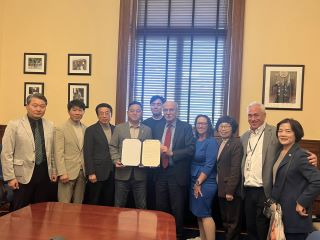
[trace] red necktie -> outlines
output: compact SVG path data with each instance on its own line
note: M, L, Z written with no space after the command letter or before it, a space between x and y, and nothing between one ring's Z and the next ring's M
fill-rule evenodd
M171 130L172 125L169 125L168 124L167 129L164 142L164 147L165 145L168 149L170 148L171 138L172 133ZM169 164L169 156L165 154L163 154L162 159L162 166L163 168L167 168Z

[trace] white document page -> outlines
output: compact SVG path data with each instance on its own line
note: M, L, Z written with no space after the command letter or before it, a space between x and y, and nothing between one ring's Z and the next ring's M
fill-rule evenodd
M141 154L141 141L138 139L126 139L123 141L122 150L121 161L123 165L128 166L139 166L140 162Z
M160 141L158 140L146 140L143 142L142 155L142 165L147 167L148 166L152 167L156 167L160 165Z

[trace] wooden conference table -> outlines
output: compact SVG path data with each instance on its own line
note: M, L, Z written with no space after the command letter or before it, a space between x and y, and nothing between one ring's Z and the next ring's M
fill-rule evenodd
M121 208L76 204L69 204L53 202L47 202L30 205L21 209L0 217L0 240L18 240L23 239L34 240L43 239L48 240L59 236L64 238L55 238L58 240L85 240L92 239L96 240L109 239L136 239L140 240L145 239L176 239L175 228L175 221L172 215L162 212L156 211Z

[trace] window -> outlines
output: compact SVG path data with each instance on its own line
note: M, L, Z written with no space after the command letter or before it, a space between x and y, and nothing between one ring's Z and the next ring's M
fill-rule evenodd
M231 27L234 20L230 17L233 9L233 1L227 0L147 0L127 1L123 0L121 5L120 40L126 46L120 45L119 60L125 62L118 66L118 71L117 116L118 121L118 111L124 111L118 108L118 103L124 101L119 98L119 91L123 92L121 96L128 96L124 105L124 109L128 101L135 100L140 101L146 108L144 112L145 118L151 115L149 108L149 100L152 95L161 95L170 100L176 101L180 108L180 119L192 123L198 114L206 114L211 117L214 122L223 114L230 114L230 89L232 85L230 75L230 53L232 48ZM123 31L127 27L127 32ZM125 87L125 91L120 86ZM237 104L239 109L239 100Z

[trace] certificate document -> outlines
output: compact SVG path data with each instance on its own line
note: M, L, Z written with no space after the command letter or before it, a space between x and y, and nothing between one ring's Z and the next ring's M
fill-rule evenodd
M152 167L156 167L160 165L160 141L156 140L146 140L142 143L139 139L126 139L123 141L122 148L122 152L121 161L123 165L128 166L139 166Z
M124 139L122 145L122 150L121 161L123 165L128 166L138 166L140 165L141 153L141 141L138 139Z
M145 166L156 167L160 165L160 141L158 140L146 140L143 142L142 153L142 165Z

